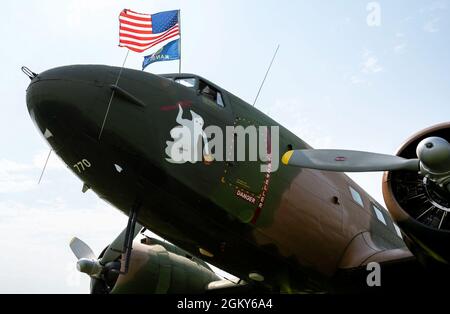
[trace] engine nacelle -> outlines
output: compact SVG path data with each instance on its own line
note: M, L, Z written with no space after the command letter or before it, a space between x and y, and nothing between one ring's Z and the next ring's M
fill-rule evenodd
M144 294L194 294L205 293L209 284L220 279L204 262L188 255L187 253L176 247L159 241L154 239L146 238L141 241L135 240L133 244L128 273L119 275L120 261L112 262L111 266L106 265L106 271L103 275L103 279L92 279L91 288L91 293Z
M430 179L429 175L425 176L419 172L409 171L391 171L384 174L383 183L383 194L385 202L391 214L405 236L405 242L414 254L425 263L431 259L447 265L450 261L450 190L441 187ZM416 149L419 143L426 138L436 136L450 141L450 123L443 123L424 130L414 135L402 145L396 155L409 159L417 158Z

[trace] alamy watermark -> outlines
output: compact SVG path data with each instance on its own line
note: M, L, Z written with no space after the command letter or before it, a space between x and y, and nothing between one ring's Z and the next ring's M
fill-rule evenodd
M381 268L380 264L375 262L367 263L366 270L370 272L367 276L366 278L366 282L369 287L380 287L381 285Z
M366 7L366 9L369 13L367 16L366 21L368 26L371 27L377 27L381 26L381 7L379 2L369 2Z
M261 161L260 172L274 172L278 170L279 164L279 126L257 126L251 125L244 128L243 126L226 126L225 130L215 125L211 125L205 128L205 120L199 115L190 109L191 119L187 119L183 118L183 109L179 105L179 111L176 120L177 126L170 130L170 135L173 140L165 142L167 145L165 151L167 156L166 160L171 163L181 164L189 162L194 163L205 161L206 163L210 163L214 161L240 162L245 161Z

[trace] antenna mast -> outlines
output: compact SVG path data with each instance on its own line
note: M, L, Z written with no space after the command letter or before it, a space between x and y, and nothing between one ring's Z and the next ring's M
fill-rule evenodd
M276 57L279 49L280 47L279 43L278 45L272 59L270 64L267 70L264 78L261 84L255 99L253 105L254 108L255 106L260 94L266 80L271 68Z

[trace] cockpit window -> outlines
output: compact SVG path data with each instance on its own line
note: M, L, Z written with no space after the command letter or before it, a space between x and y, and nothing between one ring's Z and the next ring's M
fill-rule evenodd
M200 94L211 102L222 108L225 107L225 106L222 95L217 89L202 81L200 81L199 88Z
M196 79L194 78L178 78L180 79L175 79L175 82L189 88L194 88L196 84Z
M218 92L217 95L217 105L223 108L225 106L223 100L222 96L220 92Z

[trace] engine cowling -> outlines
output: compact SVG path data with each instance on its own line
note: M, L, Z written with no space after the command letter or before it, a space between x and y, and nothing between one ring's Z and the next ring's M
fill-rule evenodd
M384 173L383 182L383 194L385 202L391 214L405 236L405 241L413 253L426 263L431 259L447 265L450 261L450 190L442 187L429 178L429 174L425 176L420 172L410 171L390 171ZM423 139L431 137L440 137L450 142L450 123L443 123L424 130L414 135L401 146L396 155L408 159L417 158L416 149Z
M190 256L180 249L167 243L163 243L154 239L146 238L141 241L135 240L133 244L129 268L127 274L119 274L120 264L120 260L116 261L105 266L105 271L100 278L93 278L91 282L91 293L136 294L194 294L205 293L209 284L221 279L202 261Z

